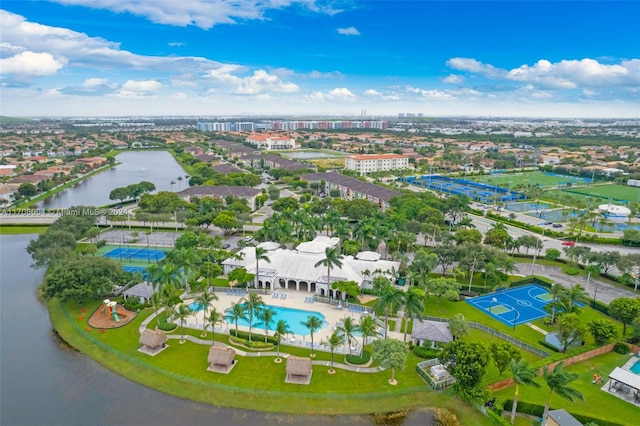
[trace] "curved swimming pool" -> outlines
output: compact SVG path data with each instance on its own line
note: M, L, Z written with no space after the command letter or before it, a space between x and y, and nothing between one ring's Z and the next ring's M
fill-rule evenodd
M307 321L308 316L315 315L322 321L322 326L319 330L324 328L329 325L325 318L325 316L319 312L292 308L267 305L262 307L272 309L275 313L273 322L270 325L270 330L274 330L277 323L281 318L286 321L292 333L298 335L310 335L309 330L301 323ZM260 319L254 316L252 328L265 330L265 326ZM238 319L238 325L248 327L249 323L248 320ZM229 328L235 327L235 321L230 321L226 319L229 325ZM230 314L230 309L225 310L225 315Z

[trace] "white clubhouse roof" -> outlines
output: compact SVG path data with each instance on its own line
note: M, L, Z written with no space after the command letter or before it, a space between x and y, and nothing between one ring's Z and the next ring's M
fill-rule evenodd
M265 271L274 271L279 278L321 283L326 283L327 277L327 267L322 265L314 266L319 262L324 259L326 247L338 245L339 239L335 238L317 237L314 241L302 243L294 250L278 248L271 250L266 254L270 261L259 260L260 275L264 276ZM394 261L380 260L378 254L378 260L365 260L351 256L344 256L342 260L342 267L335 267L331 269L331 281L344 280L354 281L361 285L365 276L364 271L385 273L393 268L398 269L401 263ZM242 259L230 258L224 261L223 265L235 267L243 267L250 273L255 273L255 247L245 247L239 253ZM265 246L270 243L260 243ZM302 245L303 251L299 250ZM365 256L366 259L372 256Z
M617 366L613 371L613 372L609 374L609 378L625 384L637 390L640 390L640 375L635 374L629 371L623 369Z

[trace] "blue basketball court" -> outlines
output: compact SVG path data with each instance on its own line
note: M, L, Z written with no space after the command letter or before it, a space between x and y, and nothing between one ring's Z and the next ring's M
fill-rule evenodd
M143 248L131 248L117 247L103 254L104 257L122 260L135 260L158 261L165 257L166 253L164 250Z
M465 300L478 309L509 326L517 325L529 322L550 315L544 310L544 306L549 303L552 299L546 288L536 285L526 285L528 286L517 287Z

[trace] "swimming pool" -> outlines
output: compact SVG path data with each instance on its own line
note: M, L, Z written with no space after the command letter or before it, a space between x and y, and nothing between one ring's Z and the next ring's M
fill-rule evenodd
M634 365L630 368L631 371L637 375L640 375L640 361L636 361Z
M310 311L292 308L274 306L270 305L264 305L264 308L269 308L276 312L274 319L270 326L270 330L274 330L277 323L281 318L286 321L292 333L298 335L309 335L309 329L302 325L301 323L306 321L309 315L314 315L320 318L322 325L321 330L329 325L323 314L315 311ZM262 330L266 330L260 319L253 317L253 328ZM248 327L250 323L246 320L238 319L238 325ZM235 321L230 321L227 317L226 321L228 322L229 328L235 327ZM230 313L230 308L225 311L226 316Z
M192 312L203 311L205 307L205 306L197 302L193 302L188 305L189 310L194 311Z

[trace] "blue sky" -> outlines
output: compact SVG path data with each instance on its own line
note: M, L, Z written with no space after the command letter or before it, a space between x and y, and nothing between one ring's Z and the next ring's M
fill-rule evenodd
M212 115L359 115L363 109L371 116L410 112L436 116L640 117L640 2L604 1L447 1L263 0L259 2L240 0L3 0L0 11L0 61L1 115L31 116Z

